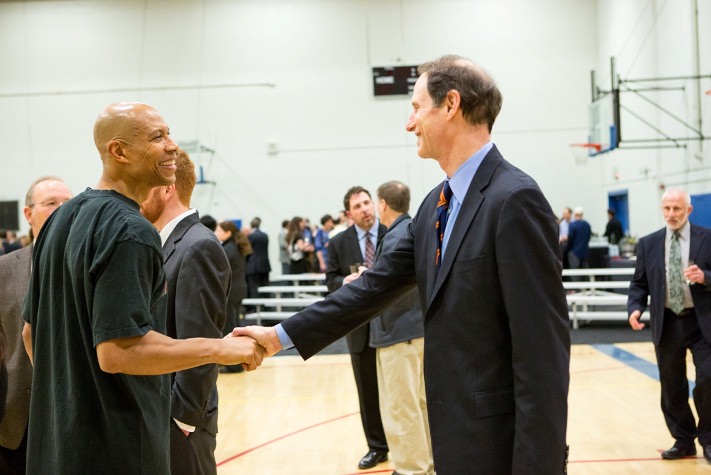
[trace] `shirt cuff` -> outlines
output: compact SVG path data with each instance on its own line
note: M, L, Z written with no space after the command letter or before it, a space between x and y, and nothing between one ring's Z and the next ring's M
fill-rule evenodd
M275 326L275 330L279 339L281 345L283 350L289 349L295 347L292 341L280 323Z

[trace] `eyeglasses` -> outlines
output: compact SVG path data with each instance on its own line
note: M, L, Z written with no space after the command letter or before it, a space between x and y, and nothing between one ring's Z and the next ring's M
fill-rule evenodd
M52 198L45 201L37 203L33 203L28 206L32 209L35 205L39 205L44 208L57 208L69 200L67 199L58 199Z

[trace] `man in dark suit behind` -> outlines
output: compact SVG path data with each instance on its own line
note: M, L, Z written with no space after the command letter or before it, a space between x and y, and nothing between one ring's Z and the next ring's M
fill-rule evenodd
M306 359L335 339L372 318L417 285L421 297L425 323L425 383L435 470L438 475L476 474L481 475L554 475L566 472L566 436L570 341L567 305L561 279L561 260L555 216L535 181L505 160L490 140L491 129L503 101L494 80L480 67L462 57L446 56L420 67L412 98L413 111L405 128L416 135L419 157L436 159L448 178L426 196L408 230L391 251L380 256L375 267L345 287L273 328L247 327L234 333L255 335L270 354L293 344Z
M250 298L255 298L260 296L258 290L259 286L265 286L269 285L269 274L271 270L268 254L269 239L267 234L260 230L261 220L258 216L251 220L250 226L252 230L247 237L253 249L253 253L247 257L246 273L247 289L247 296Z
M687 220L692 210L689 193L681 190L667 190L662 197L662 210L666 223L665 227L640 239L636 249L636 269L629 288L628 309L630 326L635 330L641 330L645 325L639 322L641 315L649 305L652 336L658 364L662 395L661 405L667 426L675 441L674 446L660 454L665 459L676 459L696 454L695 438L699 439L705 459L711 463L711 293L708 286L711 281L711 230L692 224ZM688 401L689 397L686 362L687 349L691 351L696 370L696 379L693 397L699 419L696 423Z
M21 309L28 288L31 267L32 245L0 257L0 324L4 330L6 339L6 349L4 369L7 379L7 393L0 396L5 407L5 413L0 418L0 472L4 475L24 475L26 470L27 431L32 383L32 367L22 341L22 330L23 324ZM48 217L60 206L72 197L70 189L61 179L51 176L45 176L33 181L25 197L24 215L30 226L32 238L36 238Z
M190 208L190 201L196 180L193 163L185 152L180 149L174 185L155 187L141 208L142 214L155 225L161 236L168 289L167 320L167 336L181 339L195 337L221 338L225 322L228 294L231 282L230 265L221 244L210 230L200 223L197 211ZM217 365L207 364L172 374L170 441L171 475L216 474L215 450L218 418Z
M334 292L359 276L353 268L372 266L373 262L368 262L367 247L372 245L370 258L374 259L378 242L388 229L376 219L374 204L368 191L362 187L356 186L348 190L343 201L348 217L353 220L354 224L331 239L329 243L326 283L330 292ZM369 450L361 459L358 465L360 469L370 468L387 459L388 448L380 413L377 377L376 350L369 345L369 326L366 324L351 332L346 336L359 398L361 420Z

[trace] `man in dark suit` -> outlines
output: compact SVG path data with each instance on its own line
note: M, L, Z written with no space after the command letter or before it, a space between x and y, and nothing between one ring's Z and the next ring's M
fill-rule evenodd
M675 445L661 454L663 459L676 459L697 454L694 439L699 439L705 459L711 463L711 293L708 286L711 281L711 230L692 224L687 220L692 210L689 194L681 190L669 190L662 195L662 210L666 223L665 227L640 239L636 249L636 269L630 284L628 302L629 324L635 330L641 330L645 325L639 322L641 315L649 305L652 334L659 370L662 395L661 405L667 426L675 441ZM696 370L696 383L693 391L694 401L699 419L697 424L690 408L686 361L687 350L691 351Z
M271 270L268 253L269 238L267 234L260 230L261 220L259 217L254 217L250 224L252 230L247 237L253 248L253 253L247 257L246 275L247 287L247 294L249 298L254 298L259 297L258 287L269 285L269 274Z
M30 277L32 246L27 246L0 258L0 323L6 335L5 373L7 377L7 393L2 395L5 411L4 415L0 417L0 473L8 475L24 475L26 471L27 428L32 382L32 367L22 341L22 332L23 322L21 314L22 303L27 292ZM32 236L36 237L47 219L58 207L72 197L70 189L60 178L49 176L38 178L30 187L25 197L24 215L30 226Z
M584 210L580 207L576 207L573 213L574 220L570 222L569 227L567 243L567 256L569 268L573 269L588 268L588 263L589 243L591 236L591 228L588 222L583 219Z
M256 336L269 355L293 343L303 358L308 358L335 339L372 318L417 285L419 289L425 321L425 383L435 470L438 475L483 474L555 475L566 472L566 433L570 343L568 313L561 277L561 260L555 216L535 181L505 160L490 140L490 132L503 100L492 78L482 68L459 56L446 56L420 67L412 98L413 111L405 128L416 135L419 156L436 159L448 178L426 196L409 229L392 250L380 256L375 267L339 291L272 328L248 327L237 332Z
M348 216L355 223L329 241L329 247L326 277L326 283L330 292L336 291L356 278L358 267L368 267L373 265L377 244L387 230L376 218L374 204L368 191L361 186L354 186L347 191L343 201ZM359 400L361 419L369 451L360 459L358 466L361 469L371 468L387 459L388 448L380 414L377 378L376 350L369 345L369 327L367 324L347 334L346 339L350 354Z
M227 301L231 280L231 269L226 255L214 233L200 223L197 211L190 208L190 201L196 179L193 163L185 152L180 149L174 184L155 188L141 207L142 214L153 223L161 236L168 289L167 320L167 333L169 337L182 339L194 337L221 338L226 316ZM171 475L216 474L215 450L218 418L217 365L207 364L172 374L170 441Z

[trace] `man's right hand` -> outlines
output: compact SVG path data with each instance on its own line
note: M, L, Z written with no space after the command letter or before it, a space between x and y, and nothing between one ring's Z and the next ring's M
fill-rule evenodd
M266 354L266 356L271 356L282 350L282 347L275 329L274 327L247 326L245 327L238 327L234 328L231 334L234 337L249 337L254 339L262 347Z
M645 328L645 324L640 322L640 319L642 314L639 310L635 310L630 314L629 319L629 323L632 329L636 331L643 330L641 329Z
M248 336L239 336L234 338L223 338L223 344L226 345L224 358L219 364L228 365L232 365L241 364L248 371L256 370L261 364L265 355L265 350L262 344Z

